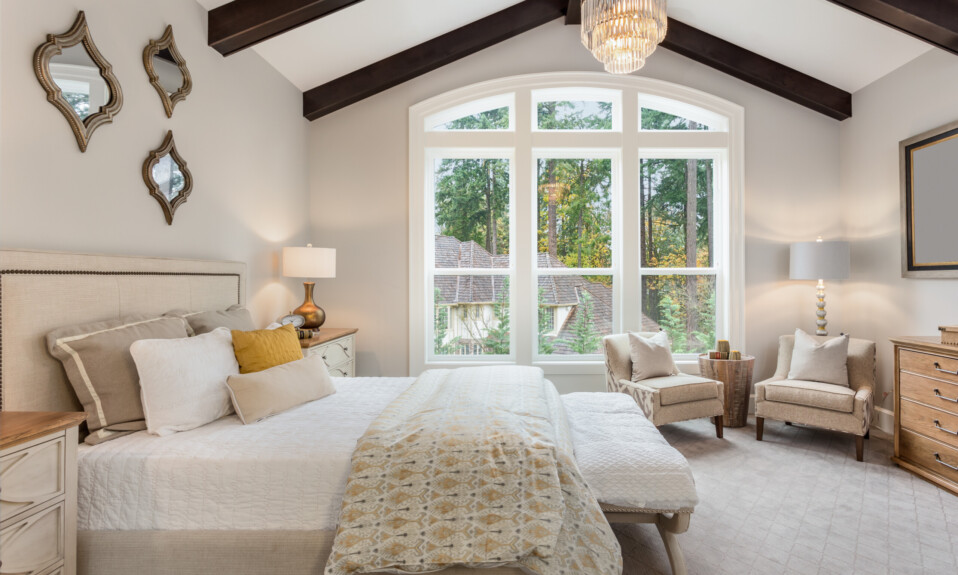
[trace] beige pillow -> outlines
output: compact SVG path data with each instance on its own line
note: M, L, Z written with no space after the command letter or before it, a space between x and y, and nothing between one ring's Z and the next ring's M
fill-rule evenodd
M129 350L132 343L142 339L160 339L183 338L188 337L186 321L181 318L139 315L58 329L47 335L47 345L51 354L62 362L68 378L87 414L87 423L91 434L85 439L88 444L95 444L146 428L141 401L137 369Z
M800 329L796 329L794 346L788 376L788 380L801 380L827 383L849 387L847 365L849 337L845 335L826 340L821 340L814 337Z
M197 312L190 312L182 310L174 310L166 313L165 316L185 318L189 325L193 336L211 332L220 327L225 327L231 330L246 331L256 330L256 328L249 312L246 308L240 305L234 305L224 310L220 310Z
M328 373L325 363L319 355L311 355L303 359L286 363L258 372L229 376L227 383L234 408L243 423L248 424L282 412L307 402L319 399L330 395L336 391Z
M635 333L629 333L630 355L632 363L632 381L636 382L657 377L676 375L679 371L673 360L669 339L666 331L660 331L651 338L647 338Z

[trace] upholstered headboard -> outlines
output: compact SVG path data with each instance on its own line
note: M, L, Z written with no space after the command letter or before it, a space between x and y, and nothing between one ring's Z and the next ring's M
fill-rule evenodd
M134 313L154 313L158 315L177 308L198 311L220 309L245 302L246 264L237 262L78 254L57 252L0 250L0 409L8 411L82 411L59 361L50 356L46 348L45 334L58 327L117 318Z

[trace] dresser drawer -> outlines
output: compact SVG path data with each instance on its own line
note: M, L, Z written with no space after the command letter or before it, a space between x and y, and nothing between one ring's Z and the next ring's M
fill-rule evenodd
M901 372L899 384L901 397L913 400L953 414L958 414L958 385L951 384L908 373Z
M327 366L334 367L352 359L354 355L354 336L344 337L323 345L310 348L310 355L317 354L322 356Z
M935 378L958 384L958 358L954 358L902 349L899 353L899 364L902 371Z
M61 563L56 565L41 573L40 575L63 575L66 573L64 565Z
M331 377L354 377L354 362L350 361L345 363L340 364L335 367L329 367L328 372Z
M958 450L947 445L907 430L900 431L899 457L922 467L953 482L958 484Z
M64 559L64 522L65 502L60 502L8 524L0 532L0 574L39 575Z
M903 398L900 405L900 425L903 429L907 429L942 442L958 450L958 415L934 409Z
M34 508L64 493L64 474L65 438L62 434L60 437L19 450L15 447L9 452L0 457L0 518L5 520Z

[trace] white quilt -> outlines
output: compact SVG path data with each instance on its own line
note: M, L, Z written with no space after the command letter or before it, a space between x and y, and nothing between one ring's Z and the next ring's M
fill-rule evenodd
M412 383L415 378L333 378L337 393L245 427L234 414L196 429L161 438L142 431L95 446L79 446L79 530L332 530L336 525L355 443L381 411ZM568 413L577 463L584 478L600 502L637 508L671 510L693 507L698 501L687 461L666 442L626 394L579 393L561 396Z

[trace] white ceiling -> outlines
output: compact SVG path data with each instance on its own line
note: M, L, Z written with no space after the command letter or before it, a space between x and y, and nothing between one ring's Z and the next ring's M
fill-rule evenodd
M927 44L823 0L669 0L669 14L676 19L850 92L855 92L931 49ZM252 48L300 89L305 91L517 3L521 0L365 0L350 7L259 44ZM229 0L197 0L207 10L225 4Z

